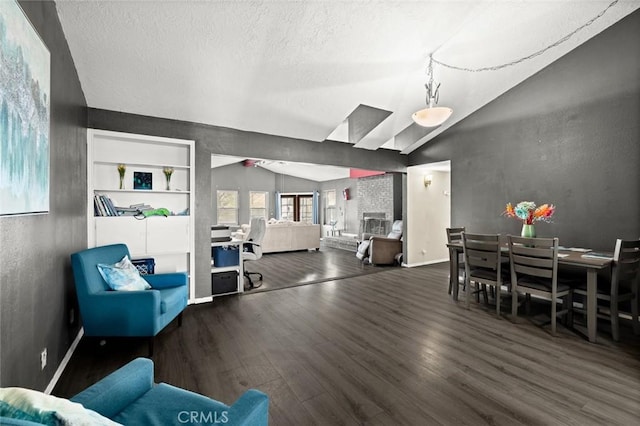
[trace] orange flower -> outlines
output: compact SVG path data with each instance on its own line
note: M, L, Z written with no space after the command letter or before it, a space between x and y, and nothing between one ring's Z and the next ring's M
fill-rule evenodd
M534 213L534 217L537 219L550 218L553 214L555 210L555 206L553 205L543 204L536 209Z
M514 208L511 203L508 203L504 212L503 213L505 216L510 217L514 217L516 216Z

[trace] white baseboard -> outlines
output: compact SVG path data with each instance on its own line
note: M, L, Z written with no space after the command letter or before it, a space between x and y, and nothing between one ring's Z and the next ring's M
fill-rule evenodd
M212 302L213 300L213 296L210 296L206 297L197 298L189 299L188 302L189 305L195 304L199 304L203 303Z
M51 394L51 393L58 381L71 358L82 337L84 334L84 330L85 329L81 328L78 333L61 362L56 371L54 375L43 393L47 394Z
M444 259L439 259L428 261L417 263L413 263L409 264L403 263L402 266L407 267L414 267L430 265L439 263L448 262L450 258L442 258Z

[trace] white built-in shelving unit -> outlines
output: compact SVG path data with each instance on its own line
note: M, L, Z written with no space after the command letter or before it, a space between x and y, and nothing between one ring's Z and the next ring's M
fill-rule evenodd
M88 129L87 176L88 247L117 243L126 243L133 258L155 258L155 273L172 272L185 272L189 275L190 303L194 299L195 290L194 275L195 224L194 220L195 156L194 141L100 130ZM143 220L132 216L94 216L94 195L104 195L110 198L115 206L122 207L143 203L156 208L165 208L175 214L168 216L151 216ZM134 172L144 172L152 174L152 189L134 189L133 180ZM126 169L123 189L119 189L120 181L117 166L125 163ZM163 170L166 166L173 168L169 190Z

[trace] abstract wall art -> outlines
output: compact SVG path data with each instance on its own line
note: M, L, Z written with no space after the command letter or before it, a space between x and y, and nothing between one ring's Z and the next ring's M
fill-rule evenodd
M33 213L45 213L49 211L49 191L50 169L49 147L50 113L50 54L46 46L16 1L0 1L0 215L13 215Z

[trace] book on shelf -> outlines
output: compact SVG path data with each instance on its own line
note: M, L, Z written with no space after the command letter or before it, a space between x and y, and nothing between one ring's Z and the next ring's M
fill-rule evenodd
M113 206L115 211L118 216L135 216L145 211L151 210L154 208L147 204L141 203L133 204L128 207Z
M100 216L102 215L100 210L99 203L97 197L98 196L94 196L94 216Z
M94 194L94 216L134 216L140 214L145 211L152 210L154 209L151 205L144 203L133 204L127 207L116 206L108 196L99 194Z
M95 196L94 194L94 211L96 211L98 217L99 216L104 216L106 215L103 204L101 202L100 197L97 193Z
M104 195L104 199L107 209L109 210L110 216L117 216L117 211L116 213L115 207L112 200L109 197L105 196Z
M117 213L112 201L110 198L104 195L96 194L94 197L94 214L97 216L117 216Z

